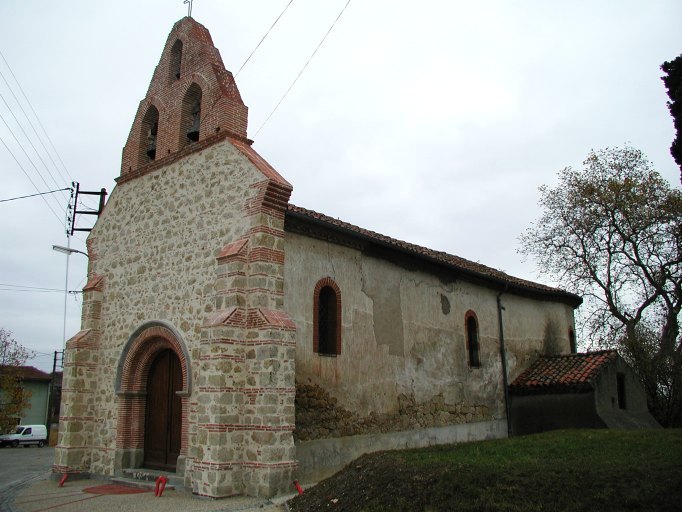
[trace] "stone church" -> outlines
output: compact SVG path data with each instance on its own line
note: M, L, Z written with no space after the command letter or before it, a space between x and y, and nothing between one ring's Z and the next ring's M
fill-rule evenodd
M102 214L88 238L89 270L84 292L81 330L67 341L59 438L53 472L74 475L115 476L127 469L151 468L175 473L192 493L214 498L240 494L266 496L290 491L293 478L320 478L364 451L507 436L507 384L541 354L567 354L574 350L574 310L582 300L574 294L517 278L462 258L400 241L289 203L292 185L258 154L247 137L248 110L206 27L186 16L172 28L145 96L140 103L122 154L121 174Z

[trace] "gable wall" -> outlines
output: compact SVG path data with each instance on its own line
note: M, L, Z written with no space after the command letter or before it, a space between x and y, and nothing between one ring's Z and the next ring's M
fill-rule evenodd
M227 141L161 169L115 188L102 216L90 237L91 254L95 255L90 272L104 277L105 287L102 299L100 329L102 334L98 378L96 382L98 417L103 419L93 435L93 445L102 449L93 451L92 472L111 475L118 423L118 413L114 385L122 349L133 333L144 323L155 320L167 323L180 333L190 355L192 374L200 376L200 336L203 323L215 312L214 299L216 256L222 247L247 232L248 224L242 212L246 198L253 193L248 186L258 179L252 168ZM225 179L228 174L232 178L228 187ZM191 396L190 403L196 403L196 396ZM191 423L197 422L195 416L190 418Z
M181 333L191 348L198 339L203 323L216 311L213 305L216 257L222 247L245 234L250 224L243 212L245 201L255 192L248 187L259 178L251 165L226 141L154 173L141 177L114 190L103 215L91 235L91 250L96 256L90 272L104 276L106 284L102 305L103 344L115 358L123 345L141 323L153 319L169 322Z
M297 382L297 439L310 439L500 419L504 418L503 386L499 350L499 330L496 291L455 279L444 282L424 270L404 268L354 249L295 233L286 232L285 308L297 326L296 376ZM564 304L539 301L504 293L504 329L510 381L540 353L569 353L568 330L573 327L573 308ZM324 357L313 352L313 291L317 281L329 276L339 285L342 304L342 351L338 357ZM478 319L481 350L481 368L469 368L465 340L465 314L472 309ZM342 422L355 423L355 426L308 428L309 424L324 424L323 418L314 417L320 401L331 402ZM300 416L299 406L308 398L313 405L305 417ZM345 416L343 411L350 411L355 417Z
M643 385L635 373L619 355L614 361L603 369L595 380L595 402L597 413L608 428L661 428L648 410L646 394ZM621 409L618 400L618 374L622 374L624 378L624 384L625 408Z
M178 466L195 493L215 497L234 494L271 495L287 481L288 464L293 466L293 346L288 348L288 327L279 328L256 314L281 308L281 248L276 234L282 230L284 220L258 206L267 179L229 141L223 141L163 168L117 186L89 239L90 275L102 279L96 290L85 289L82 332L68 343L65 367L64 425L55 464L56 471L83 471L106 475L140 463L139 455L122 453L120 439L131 445L129 430L144 431L142 425L126 425L120 408L123 398L116 390L117 370L126 354L121 351L142 326L161 323L177 334L186 351L192 382L184 387L192 394L183 398L187 445ZM253 311L255 327L246 336L246 314L230 325L212 322L218 312L232 309ZM241 241L248 256L218 260L226 246ZM127 397L134 409L135 397Z

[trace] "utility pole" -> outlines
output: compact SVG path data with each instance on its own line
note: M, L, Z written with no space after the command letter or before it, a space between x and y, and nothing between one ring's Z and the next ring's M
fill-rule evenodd
M55 418L55 414L59 412L55 410L57 387L56 370L59 365L63 369L63 363L64 351L54 351L53 366L51 377L51 382L48 405L48 413L47 422L48 436ZM60 382L60 389L61 387L61 380ZM58 414L57 416L57 423L58 421Z

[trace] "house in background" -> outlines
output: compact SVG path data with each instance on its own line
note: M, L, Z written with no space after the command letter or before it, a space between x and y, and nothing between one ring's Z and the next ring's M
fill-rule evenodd
M51 379L50 375L32 366L22 366L17 367L22 389L30 393L28 401L28 405L17 419L17 424L35 424L46 425Z
M661 428L648 410L646 395L640 380L626 362L613 349L595 352L542 357L517 377L510 386L512 427L514 435L519 435L566 428L612 428L616 429Z
M49 446L56 446L58 437L59 427L59 420L61 404L62 386L63 372L55 372L52 373L52 382L50 394L50 398L48 404L47 424L49 433Z

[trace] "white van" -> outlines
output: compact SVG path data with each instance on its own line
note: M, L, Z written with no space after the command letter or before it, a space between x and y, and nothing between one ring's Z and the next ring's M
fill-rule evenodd
M0 446L10 446L15 447L22 445L27 448L32 444L42 447L47 443L47 428L43 425L18 425L14 433L0 436Z

